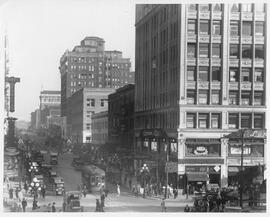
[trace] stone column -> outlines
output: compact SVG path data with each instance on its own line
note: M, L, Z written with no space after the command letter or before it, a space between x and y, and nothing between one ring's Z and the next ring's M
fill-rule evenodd
M221 187L226 187L228 184L228 164L227 160L228 154L228 138L221 138L221 156L223 160L224 158L224 164L221 165Z

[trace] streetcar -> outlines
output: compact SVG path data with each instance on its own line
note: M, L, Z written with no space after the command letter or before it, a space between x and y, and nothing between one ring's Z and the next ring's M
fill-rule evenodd
M89 193L90 191L91 193L100 191L101 189L105 189L105 171L94 165L87 165L82 168L82 182L86 187Z

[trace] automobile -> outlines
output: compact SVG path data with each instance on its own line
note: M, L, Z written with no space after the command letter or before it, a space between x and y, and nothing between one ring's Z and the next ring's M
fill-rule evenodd
M67 212L81 212L83 211L83 207L80 204L81 192L79 191L68 191L70 192L66 192L63 198L63 204L65 204L65 207L64 211Z
M54 165L58 164L58 153L54 152L51 152L50 155L50 164Z
M62 177L58 176L56 177L54 177L55 191L56 195L63 195L65 190L64 187L64 181Z
M72 165L75 169L79 170L82 169L83 165L84 167L84 163L80 158L76 157L78 158L73 158Z
M49 182L52 183L54 182L54 178L58 176L57 175L56 171L49 171Z

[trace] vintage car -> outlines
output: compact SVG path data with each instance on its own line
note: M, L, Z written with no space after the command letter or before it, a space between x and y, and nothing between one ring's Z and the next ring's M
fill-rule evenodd
M64 181L62 177L58 176L56 177L54 177L54 182L56 195L63 195L65 190L64 187Z
M81 192L79 191L68 191L70 192L66 192L63 198L63 211L66 212L81 212L83 211L83 207L80 204Z

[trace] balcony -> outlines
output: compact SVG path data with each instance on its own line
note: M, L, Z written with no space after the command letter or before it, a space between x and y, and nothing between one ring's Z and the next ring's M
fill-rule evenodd
M241 42L243 43L241 44L252 44L252 36L242 36Z
M253 13L251 12L242 12L241 16L242 14L242 20L245 21L252 21L253 19Z
M188 19L197 19L197 11L189 11L188 14Z
M199 14L199 18L202 19L210 19L210 12L200 12Z
M215 20L221 20L222 18L222 12L212 12L212 18Z
M238 90L239 89L239 85L238 82L229 82L229 90Z
M255 36L255 44L264 44L265 42L265 37L263 36L257 36L259 35Z
M199 65L202 66L209 66L209 58L199 58Z
M187 81L187 89L196 89L196 81Z
M265 13L255 13L254 16L255 21L265 21Z
M239 36L230 36L230 44L239 44Z
M264 89L264 83L262 82L255 82L254 85L254 90L256 90L263 91Z
M220 90L221 88L221 83L218 81L213 81L211 84L211 89L214 90Z
M229 59L229 63L230 67L238 67L239 65L239 59Z
M241 85L241 89L244 90L251 90L251 82L242 82Z
M221 66L221 59L219 58L212 58L211 60L212 66Z
M188 57L187 61L187 65L190 66L196 66L196 60L197 59Z
M251 67L252 63L251 59L242 59L241 63L241 67Z
M199 42L202 43L209 43L209 35L200 35L199 38Z
M255 67L264 67L264 60L262 59L255 59L255 61L254 62L256 63L254 63Z
M187 37L187 41L192 43L196 43L196 39L197 35L193 34L188 34Z
M198 89L207 89L205 90L209 89L209 82L207 81L198 81Z
M240 13L238 12L232 12L230 15L230 20L240 20Z
M221 35L212 35L212 43L221 43Z

